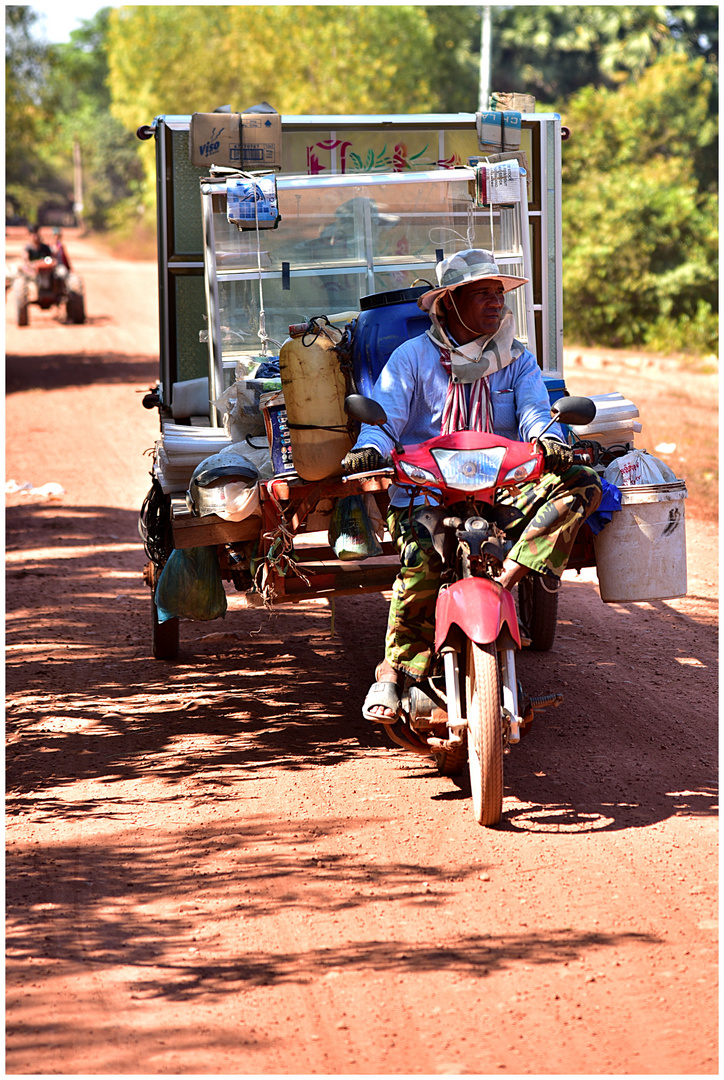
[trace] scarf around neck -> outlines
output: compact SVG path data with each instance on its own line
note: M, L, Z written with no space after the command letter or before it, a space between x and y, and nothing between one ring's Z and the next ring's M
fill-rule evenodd
M433 325L426 333L439 350L441 363L449 378L448 387L441 426L441 434L467 429L485 431L492 431L491 403L488 382L489 375L508 366L523 353L524 347L514 336L514 321L511 309L506 309L500 326L494 335L487 337L482 336L465 345L457 345L450 338L433 310L431 314ZM469 408L465 386L471 384Z

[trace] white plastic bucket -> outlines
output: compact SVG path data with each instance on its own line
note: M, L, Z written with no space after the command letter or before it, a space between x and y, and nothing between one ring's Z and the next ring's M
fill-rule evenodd
M673 598L687 595L687 577L684 500L687 496L685 481L679 480L671 483L620 487L623 507L594 539L597 571L601 598L605 602L630 602Z

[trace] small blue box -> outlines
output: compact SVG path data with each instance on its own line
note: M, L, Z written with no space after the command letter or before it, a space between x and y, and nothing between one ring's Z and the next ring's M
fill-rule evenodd
M543 372L543 377L548 393L551 405L559 398L567 395L564 378L556 373L549 373Z

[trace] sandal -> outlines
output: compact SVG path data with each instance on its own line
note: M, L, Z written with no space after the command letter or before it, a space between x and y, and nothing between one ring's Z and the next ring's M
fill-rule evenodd
M362 707L362 714L364 718L375 723L390 724L396 723L401 711L400 691L397 683L376 681L370 687ZM395 714L391 717L384 716L368 711L373 707L382 707Z

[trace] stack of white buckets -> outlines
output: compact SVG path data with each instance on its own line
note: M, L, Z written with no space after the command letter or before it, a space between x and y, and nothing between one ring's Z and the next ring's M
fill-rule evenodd
M687 575L684 500L687 496L684 479L667 483L628 485L620 485L622 508L594 539L597 570L601 599L610 603L669 599L686 595ZM591 425L571 429L582 438L595 440L605 447L625 445L631 450L634 446L634 433L642 429L635 419L639 414L635 405L618 393L591 396L597 407L597 416Z

